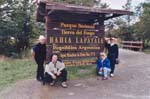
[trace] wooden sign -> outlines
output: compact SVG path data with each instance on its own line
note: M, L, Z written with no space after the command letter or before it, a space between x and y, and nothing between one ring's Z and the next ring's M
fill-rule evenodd
M119 10L95 8L83 6L79 6L61 3L51 2L40 1L38 5L37 14L37 21L40 22L44 22L45 24L45 29L47 40L47 61L49 61L52 53L56 53L60 55L60 56L67 66L84 65L89 65L95 63L97 55L98 55L100 51L104 51L104 44L103 40L105 32L105 28L104 21L112 18L124 15L132 15L133 13L134 12Z
M90 65L95 63L96 61L96 59L100 51L103 50L103 33L100 33L101 30L96 28L96 26L92 24L87 24L73 23L69 23L59 22L61 23L55 22L50 22L52 23L48 23L47 38L47 51L49 54L54 53L60 54L59 55L68 67L69 66Z

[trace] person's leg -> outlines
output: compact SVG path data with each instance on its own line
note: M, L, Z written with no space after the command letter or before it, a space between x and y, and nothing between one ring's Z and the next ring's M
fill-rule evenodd
M44 67L42 66L40 66L39 75L40 75L40 79L43 80L44 78Z
M45 79L44 78L44 62L45 61L41 60L39 62L39 75L41 80Z
M103 68L100 68L98 72L99 75L101 76L105 75L103 73Z
M110 61L110 65L111 69L110 74L113 74L114 73L115 65L115 58L113 57L108 57L108 58Z
M61 78L62 82L66 82L67 80L67 70L65 69L64 68L61 72L60 76L62 79Z
M67 71L68 70L64 69L61 71L61 75L60 76L62 81L61 85L63 88L67 88L67 82L66 84L67 78Z
M111 64L111 72L109 73L114 74L115 66L115 61L112 60L110 64Z
M53 80L51 76L52 75L50 75L47 73L45 73L43 81L43 85L45 85L45 83L51 83Z
M100 76L99 73L99 68L96 68L96 75L99 76Z
M37 73L36 78L39 82L40 80L40 66L37 61Z
M104 77L106 77L107 78L110 71L110 69L105 67L103 69L103 73Z

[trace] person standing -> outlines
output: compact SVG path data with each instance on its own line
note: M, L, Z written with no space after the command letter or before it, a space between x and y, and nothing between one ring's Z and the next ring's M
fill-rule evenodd
M33 57L34 57L35 61L37 65L37 74L36 79L39 81L43 81L44 79L44 62L46 59L46 40L44 36L42 35L40 35L38 41L39 39L39 43L38 43L33 47L31 52Z
M108 55L107 56L110 61L111 70L110 75L112 78L114 75L115 66L117 59L118 61L119 50L117 49L119 49L117 44L115 43L115 39L116 38L112 37L108 40L105 41L107 41L105 45L105 47L106 47L108 51Z

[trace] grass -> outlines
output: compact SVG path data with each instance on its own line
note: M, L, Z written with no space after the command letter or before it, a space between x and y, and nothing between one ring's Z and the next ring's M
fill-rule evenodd
M6 60L2 62L0 62L0 89L2 89L6 87L7 86L11 85L11 84L16 82L17 81L22 79L31 78L35 75L36 69L36 65L32 60L26 59L9 59L7 60Z
M0 62L0 90L2 90L2 89L12 85L14 83L20 80L31 78L35 78L36 74L36 69L37 67L34 61L35 60L27 59L7 59L7 60ZM70 80L75 79L80 79L93 76L95 75L95 66L75 66L71 67L67 67L68 73L68 77Z
M146 54L150 54L150 49L144 49L144 51Z
M73 67L69 67L67 68L68 72L68 78L72 80L73 79L81 79L90 77L95 76L95 66L75 66Z

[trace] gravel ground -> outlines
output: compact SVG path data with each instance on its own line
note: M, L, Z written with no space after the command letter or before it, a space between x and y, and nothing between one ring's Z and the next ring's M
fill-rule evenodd
M53 87L49 86L42 86L41 83L40 83L33 79L30 79L22 81L17 82L15 85L5 90L0 92L0 99L150 99L150 55L144 54L145 53L136 52L120 49L120 57L121 63L117 66L114 78L109 78L108 80L104 81L99 77L95 77L82 80L78 80L68 81L69 85L68 88L62 88L58 83L57 85Z

